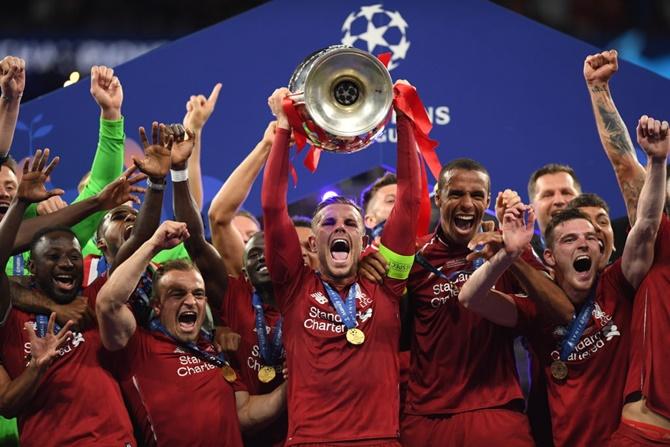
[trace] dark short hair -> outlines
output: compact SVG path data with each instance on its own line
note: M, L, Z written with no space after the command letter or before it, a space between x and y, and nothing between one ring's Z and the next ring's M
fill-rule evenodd
M185 259L177 259L175 260L171 260L159 266L154 272L152 278L152 300L158 300L159 298L158 285L163 276L164 276L169 272L174 270L183 271L189 271L193 270L199 272L199 270L196 265L189 260Z
M1 166L5 166L9 169L16 175L18 169L18 165L16 161L11 155L6 155L8 156L4 159L0 158L0 169L2 167Z
M291 217L292 222L295 227L301 227L310 228L310 230L312 225L312 221L309 217L301 215L296 215Z
M567 221L578 219L584 219L591 223L591 219L587 216L578 209L573 207L568 207L553 215L546 228L544 236L545 238L546 247L552 248L554 244L554 231L557 226Z
M539 178L545 175L559 173L563 172L571 176L577 188L578 192L581 192L581 185L574 170L570 166L556 163L551 163L543 166L532 173L529 180L527 188L528 192L528 200L532 202L536 192L535 190L537 181Z
M481 163L469 158L458 158L451 161L442 167L439 175L437 187L438 191L440 191L445 187L446 181L446 174L450 171L458 169L468 171L475 171L480 172L486 175L488 179L487 184L487 188L490 193L490 176L488 171Z
M397 177L394 173L390 172L386 172L384 175L378 178L364 189L361 194L360 201L361 206L364 213L368 213L368 207L373 198L379 189L385 186L397 184Z
M321 210L328 206L336 204L343 204L352 206L359 214L363 219L363 213L359 206L352 200L346 197L337 195L330 197L320 202L317 206L314 212L311 223L313 229L317 221L315 219Z
M235 213L235 217L240 216L245 217L251 220L257 225L260 230L261 226L261 225L257 218L250 212L246 210L242 209L240 209Z
M601 197L596 194L592 193L582 193L573 199L568 203L568 207L572 208L593 207L603 208L609 215L610 210L608 204Z
M64 226L50 226L52 227L47 227L40 230L34 235L30 243L29 249L31 253L34 251L37 245L42 238L52 233L62 232L70 235L76 239L76 235L70 227Z

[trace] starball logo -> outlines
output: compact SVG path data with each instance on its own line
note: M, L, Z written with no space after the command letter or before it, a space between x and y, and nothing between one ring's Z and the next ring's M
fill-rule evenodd
M410 45L406 31L409 26L399 11L390 11L383 9L382 3L368 6L362 6L358 11L352 12L348 15L342 27L343 36L341 40L342 45L355 46L375 55L386 52L391 52L392 57L388 65L389 72L397 67L399 61L405 59Z

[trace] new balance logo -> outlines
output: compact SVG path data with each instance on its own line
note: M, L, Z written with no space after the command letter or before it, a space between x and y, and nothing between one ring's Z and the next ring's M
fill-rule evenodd
M321 292L316 292L309 295L314 298L318 303L323 305L327 303L328 302L328 298Z

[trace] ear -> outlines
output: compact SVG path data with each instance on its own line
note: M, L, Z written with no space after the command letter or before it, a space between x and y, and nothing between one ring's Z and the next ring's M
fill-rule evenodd
M543 253L543 255L545 263L551 267L555 267L556 265L556 261L553 255L553 252L549 249L545 249Z
M151 301L152 307L154 311L154 315L155 317L159 317L160 315L160 303L158 302L159 301L155 299Z
M314 235L310 235L308 238L309 250L313 253L317 253L316 237Z
M438 189L434 195L434 202L437 208L440 208L441 204L441 200L440 199L441 195L441 191Z
M486 204L486 209L490 209L489 208L491 201L491 196L490 191L487 197Z
M101 251L103 252L107 249L107 245L106 244L101 237L96 243L96 247Z
M27 265L29 271L31 275L35 275L36 271L36 269L34 261L31 259L30 259Z
M362 236L362 245L361 250L363 251L368 246L370 242L369 238L370 237L366 234Z

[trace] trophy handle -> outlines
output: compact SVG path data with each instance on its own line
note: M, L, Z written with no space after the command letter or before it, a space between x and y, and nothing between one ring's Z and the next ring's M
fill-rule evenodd
M306 103L305 102L305 97L304 92L299 92L295 93L292 93L287 96L288 98L292 99L295 105L302 104Z

